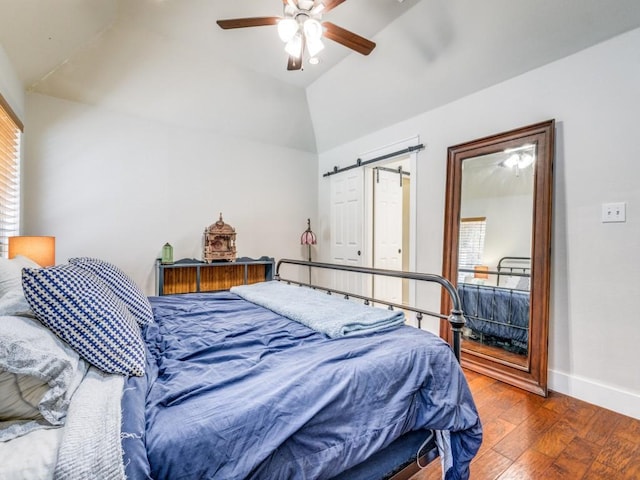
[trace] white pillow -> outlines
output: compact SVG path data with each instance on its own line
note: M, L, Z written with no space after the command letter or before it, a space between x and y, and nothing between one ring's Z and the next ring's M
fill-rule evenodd
M22 268L40 268L40 266L29 258L17 255L14 259L0 258L0 315L19 315L26 312L30 312L30 307L24 296L21 280Z
M63 425L71 398L86 373L88 366L73 349L35 319L16 316L0 316L0 371L4 372L5 383L0 390L0 441L5 441L25 434L36 429Z
M530 277L520 277L517 284L515 288L519 290L524 290L529 291L530 289Z
M520 277L514 276L507 276L509 277L505 277L505 279L501 281L501 285L499 285L505 288L512 289L518 288L517 287L518 283L520 279Z

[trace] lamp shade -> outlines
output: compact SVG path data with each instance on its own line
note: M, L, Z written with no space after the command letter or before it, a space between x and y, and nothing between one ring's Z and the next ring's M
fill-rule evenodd
M484 265L478 265L474 266L474 278L483 279L488 279L489 277L488 273L489 269L489 267Z
M315 235L312 231L304 231L301 237L301 244L304 245L314 245L317 243Z
M46 267L55 265L55 237L49 236L16 236L8 238L8 257L11 259L18 255L29 258L43 267Z
M300 243L303 245L314 245L317 243L316 236L312 231L310 225L310 219L308 219L308 226L306 230L302 233Z

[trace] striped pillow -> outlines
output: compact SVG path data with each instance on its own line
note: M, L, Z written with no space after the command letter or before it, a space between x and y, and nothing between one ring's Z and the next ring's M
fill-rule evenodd
M35 315L41 322L65 341L84 359L105 372L127 375L143 376L145 367L145 351L139 328L127 308L103 282L93 274L72 265L61 265L48 268L37 269L25 268L22 273L22 282L25 296Z
M138 323L142 325L154 322L152 309L147 297L137 284L119 268L108 262L99 259L83 257L69 259L69 263L92 273L102 280L127 307L133 315Z

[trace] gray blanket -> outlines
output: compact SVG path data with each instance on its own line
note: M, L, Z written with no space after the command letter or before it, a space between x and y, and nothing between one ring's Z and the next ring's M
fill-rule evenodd
M277 281L272 281L234 287L230 288L232 292L251 302L262 306L333 338L396 328L404 324L404 312L397 310L390 310L368 306L306 287L294 286Z

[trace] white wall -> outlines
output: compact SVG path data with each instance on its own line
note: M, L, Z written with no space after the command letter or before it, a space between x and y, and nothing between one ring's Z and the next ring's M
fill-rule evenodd
M505 256L522 256L527 257L531 255L532 209L532 195L518 195L465 199L461 206L461 218L486 217L485 239L482 260L482 264L489 266L491 270L496 270L499 260Z
M314 217L316 210L316 156L305 152L216 134L205 129L186 128L115 112L99 106L91 106L37 94L28 94L26 104L28 129L25 136L24 173L24 233L56 236L56 259L59 264L74 256L85 255L99 257L119 265L151 295L155 290L154 262L166 241L174 245L174 258L201 258L204 227L216 222L221 211L225 221L236 228L238 256L258 257L264 256L301 258L299 239L309 217Z
M637 140L640 95L640 30L635 30L584 51L464 98L324 152L320 155L319 170L323 171L353 163L362 153L417 134L427 148L419 154L417 172L417 266L420 271L441 272L447 147L478 138L553 118L557 121L552 259L552 283L549 348L550 388L640 419L640 370L637 366L637 351L640 340L638 273L640 262L640 161L640 144ZM627 201L627 222L622 224L604 224L600 222L601 203ZM320 178L318 188L322 236L329 237L328 179ZM439 294L421 291L418 298L423 305L439 309ZM437 333L437 321L427 322L427 328Z

